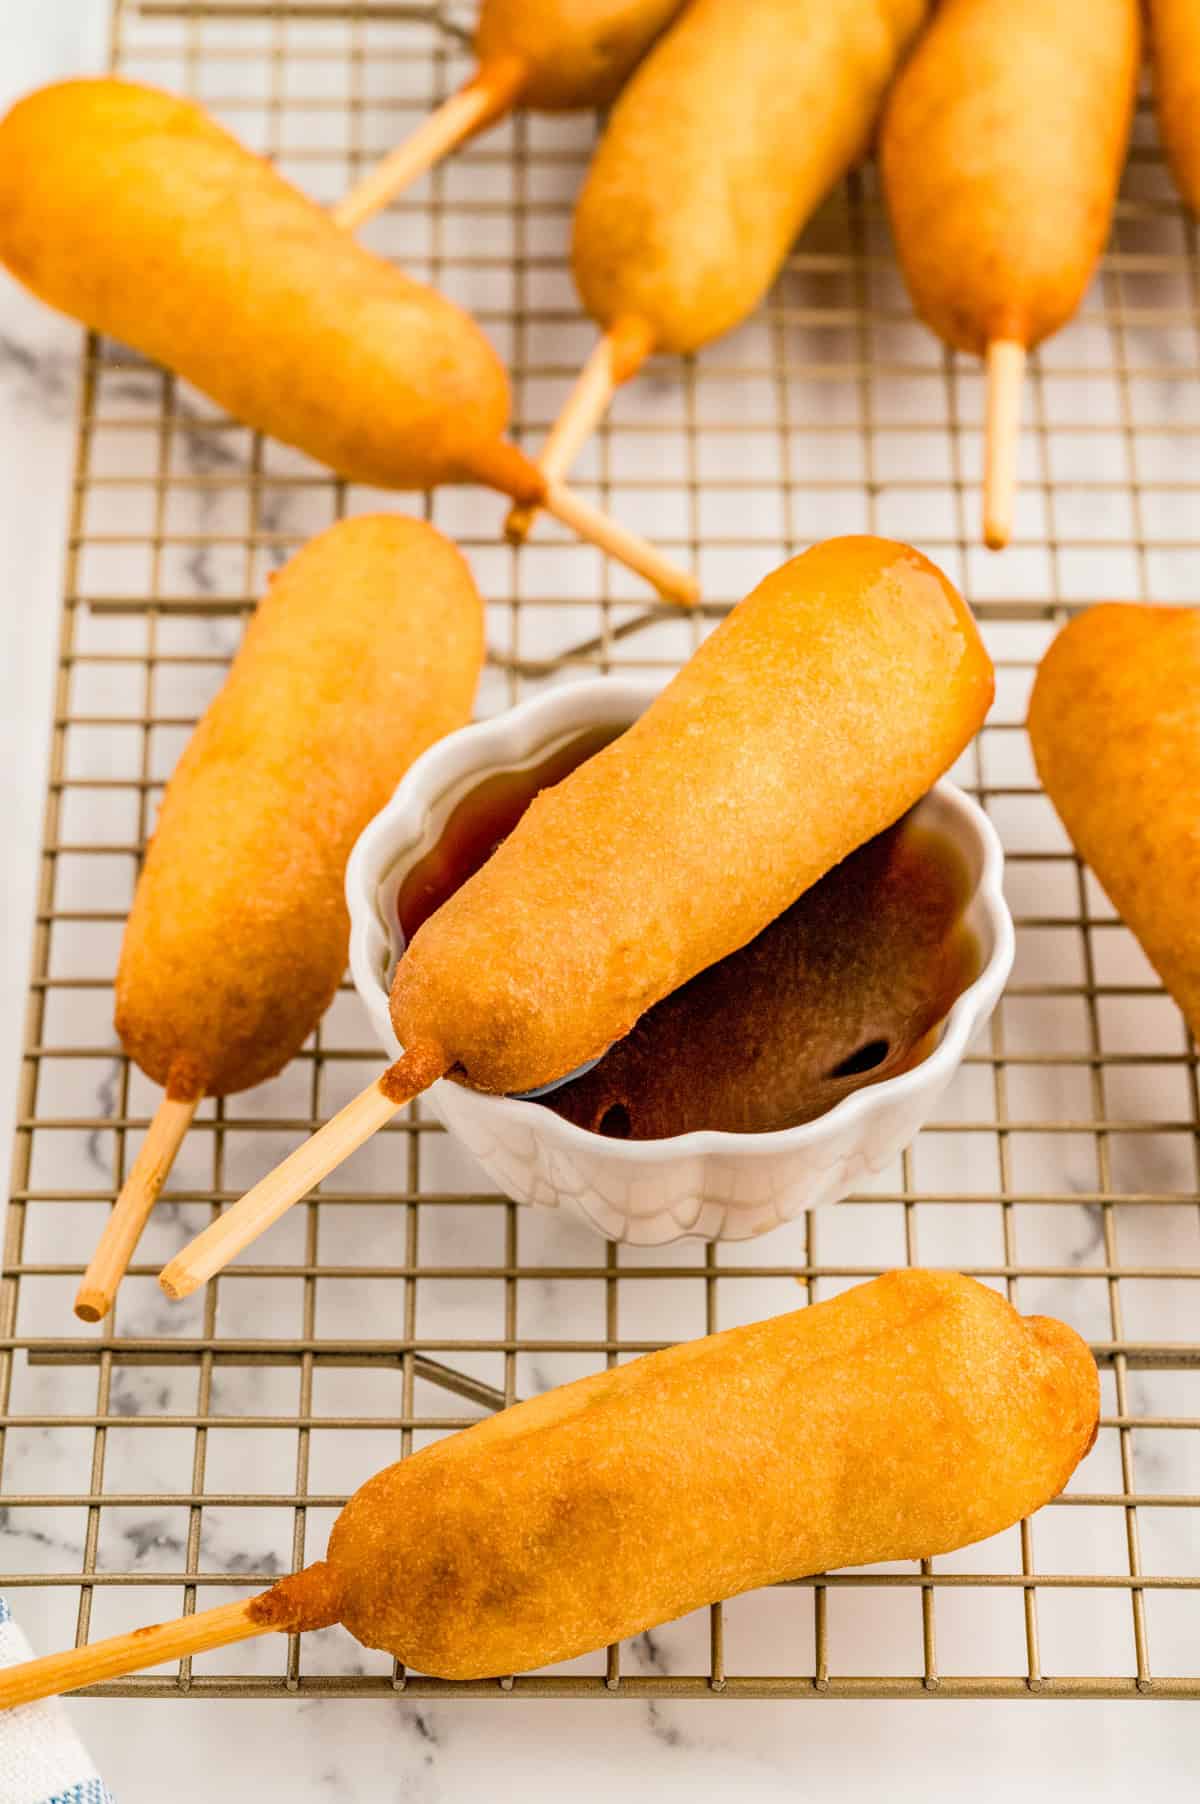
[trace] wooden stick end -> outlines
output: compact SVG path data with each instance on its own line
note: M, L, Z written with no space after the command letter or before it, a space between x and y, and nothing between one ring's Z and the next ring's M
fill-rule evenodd
M1014 339L997 339L986 346L986 407L983 497L983 534L985 545L991 550L1001 550L1010 543L1017 482L1021 393L1026 361L1026 346Z
M172 1301L180 1301L192 1294L203 1283L203 1278L188 1270L181 1254L168 1263L159 1274L158 1281L160 1287Z
M101 1289L89 1286L85 1282L80 1288L73 1305L75 1315L82 1321L93 1324L103 1320L113 1306L113 1298Z

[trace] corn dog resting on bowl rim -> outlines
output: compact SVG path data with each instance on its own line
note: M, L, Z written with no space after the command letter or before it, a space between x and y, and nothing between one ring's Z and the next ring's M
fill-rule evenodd
M656 1140L612 1139L577 1126L531 1100L482 1093L443 1078L425 1094L438 1119L470 1150L499 1189L518 1202L568 1210L609 1239L656 1246L682 1237L747 1240L809 1209L841 1199L889 1165L928 1120L956 1071L969 1042L996 1006L1012 965L1015 933L1002 890L1003 854L997 834L981 808L944 778L916 805L915 819L950 841L965 861L972 889L962 917L979 945L979 973L952 1004L931 1051L913 1068L855 1091L820 1117L797 1126L757 1134L707 1130ZM400 1053L388 1008L390 980L403 945L396 904L403 877L439 838L454 807L487 775L536 765L557 747L598 726L623 730L645 710L661 685L615 678L597 678L557 687L493 719L455 731L422 754L357 842L347 867L346 890L351 920L350 961L353 980L389 1059Z

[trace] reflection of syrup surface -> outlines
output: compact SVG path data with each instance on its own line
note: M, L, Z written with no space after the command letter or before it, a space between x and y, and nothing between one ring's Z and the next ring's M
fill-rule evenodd
M453 807L439 838L406 875L395 901L399 923L406 943L435 911L486 862L515 826L540 790L553 786L619 735L620 729L607 726L588 729L559 746L536 765L524 769L496 771L481 780Z
M962 917L972 888L965 861L950 841L914 823L910 815L851 855L744 948L700 974L650 1010L590 1071L548 1095L541 1105L606 1136L650 1140L707 1128L738 1132L768 1131L814 1119L851 1092L914 1067L933 1049L946 1014L980 971L980 949ZM531 768L492 772L457 802L436 842L411 869L397 894L397 915L405 940L490 857L541 789L552 786L618 735L612 728L594 728L577 735Z

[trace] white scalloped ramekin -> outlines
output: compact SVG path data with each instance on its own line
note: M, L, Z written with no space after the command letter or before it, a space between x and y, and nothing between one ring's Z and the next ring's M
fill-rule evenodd
M801 1212L842 1198L889 1164L928 1121L977 1030L992 1015L1014 959L1014 928L1002 891L1003 850L984 812L954 785L942 780L919 805L919 818L952 840L965 859L974 886L965 917L981 948L981 970L947 1015L937 1045L917 1067L853 1093L815 1121L759 1135L707 1130L655 1141L612 1140L584 1130L533 1101L484 1094L442 1079L427 1096L443 1124L469 1148L498 1187L517 1202L569 1209L610 1239L642 1245L663 1244L684 1236L741 1240L761 1234ZM601 677L553 688L497 718L464 728L433 746L409 769L390 802L361 835L347 868L346 889L352 923L350 959L354 982L389 1058L399 1053L388 1010L389 982L401 948L395 906L399 885L414 861L436 841L454 805L487 773L537 764L554 748L592 726L628 726L649 705L657 686Z

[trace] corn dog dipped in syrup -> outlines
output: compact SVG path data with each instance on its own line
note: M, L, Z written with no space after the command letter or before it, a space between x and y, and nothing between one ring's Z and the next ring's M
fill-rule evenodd
M1200 1042L1200 609L1106 603L1078 616L1059 633L1040 664L1031 699L1028 726L1039 776L1081 857L1087 862L1182 1011L1194 1037Z
M328 1007L345 968L350 923L343 893L344 867L354 841L420 751L470 718L484 650L482 603L463 558L444 536L417 520L381 514L344 521L309 542L272 581L247 629L224 685L200 721L167 787L126 925L116 983L116 1023L123 1047L165 1094L78 1293L75 1312L90 1322L104 1317L200 1098L243 1090L275 1074L296 1054Z
M756 935L843 857L901 816L954 761L983 720L992 695L992 668L968 610L947 579L917 551L892 541L862 537L829 541L782 566L733 611L629 730L535 799L494 855L419 928L396 968L390 1013L404 1056L167 1265L159 1280L171 1296L184 1296L206 1280L414 1096L447 1072L484 1092L526 1092L567 1076L621 1038L655 1002Z
M679 10L682 0L482 0L473 44L478 64L470 79L401 144L372 169L332 211L337 223L353 230L451 152L520 105L551 113L608 106L656 37Z
M692 0L624 88L592 161L575 210L572 265L579 297L604 332L538 459L545 473L561 478L606 411L616 387L633 376L653 350L691 353L744 321L768 291L796 237L824 195L866 151L887 84L928 9L927 0L755 0ZM507 520L510 537L523 538L534 512L518 503Z
M1021 386L1027 351L1064 325L1078 308L1107 238L1131 125L1140 53L1138 0L944 0L888 98L880 135L881 172L897 252L916 311L951 347L986 359L987 391L983 534L988 546L999 549L1011 538Z
M1194 213L1200 213L1200 4L1195 0L1148 0L1148 25L1155 104L1161 139L1178 192Z
M462 309L361 247L320 208L191 102L128 81L106 78L69 81L32 92L0 120L0 261L41 299L171 368L247 424L303 451L350 480L375 486L424 489L445 482L479 482L520 500L538 500L585 537L636 568L672 600L693 601L696 585L647 546L561 486L544 498L545 478L503 435L510 407L506 372L484 334Z
M1000 1294L955 1273L903 1269L791 1314L676 1346L553 1390L432 1445L370 1479L351 1498L332 1528L326 1559L253 1598L0 1672L0 1708L273 1630L296 1632L340 1621L362 1642L430 1675L461 1681L520 1672L589 1652L739 1592L834 1568L930 1557L985 1538L1024 1518L1060 1491L1096 1437L1100 1386L1091 1353L1073 1329L1050 1317L1021 1317Z

